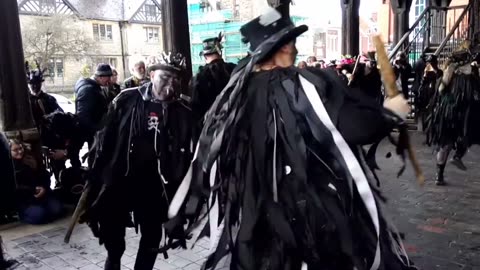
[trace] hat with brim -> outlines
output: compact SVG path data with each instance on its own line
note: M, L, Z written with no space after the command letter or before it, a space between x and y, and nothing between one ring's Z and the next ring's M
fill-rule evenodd
M203 51L201 51L199 55L202 56L214 54L218 54L221 55L222 51L221 53L222 48L221 41L219 38L215 37L216 38L210 38L203 41Z
M249 49L255 59L259 62L263 61L274 53L284 45L294 40L308 30L308 26L304 25L296 27L289 17L284 16L277 10L272 8L266 13L260 16L241 27L240 31L243 36L243 42L251 44Z

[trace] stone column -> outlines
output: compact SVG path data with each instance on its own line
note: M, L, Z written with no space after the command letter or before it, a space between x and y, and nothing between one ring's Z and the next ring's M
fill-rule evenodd
M38 147L39 135L34 123L29 102L29 92L26 79L26 75L20 26L18 8L18 4L16 0L0 0L0 25L2 25L2 35L0 35L0 130L4 132L7 138L17 138L30 143Z
M360 0L341 0L342 16L342 37L341 35L342 43L342 55L348 55L355 56L359 55L360 28L359 11Z
M164 51L169 52L180 53L187 58L187 77L188 81L192 75L192 66L190 46L190 37L188 17L188 9L187 0L161 0L162 10L162 25L163 43Z

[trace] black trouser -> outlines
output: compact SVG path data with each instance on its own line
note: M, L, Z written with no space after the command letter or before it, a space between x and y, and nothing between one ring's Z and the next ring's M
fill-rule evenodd
M159 211L149 211L142 210L135 212L135 218L139 226L141 236L140 243L135 262L134 270L152 270L154 266L158 253L151 250L154 249L158 249L162 238L162 221L159 215L158 216ZM118 218L112 219L110 218L100 225L101 227L104 243L108 253L108 262L111 266L110 267L106 265L105 270L119 270L120 268L121 258L126 248L125 235L125 222ZM142 209L151 209L151 207L146 207Z

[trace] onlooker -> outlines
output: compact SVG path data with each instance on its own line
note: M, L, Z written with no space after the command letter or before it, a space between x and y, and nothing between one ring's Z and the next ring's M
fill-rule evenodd
M325 61L323 60L319 60L318 63L320 66L319 68L323 69L327 67Z
M91 147L95 133L103 127L105 117L108 110L108 102L106 92L102 90L102 87L108 87L113 73L109 64L99 64L93 78L82 78L75 84L76 104L76 113L82 133L82 140L76 141L74 145L71 148L71 163L73 167L81 167L80 159L73 158L73 156L77 157L84 143L88 141L89 147ZM91 159L89 159L89 164L91 165Z
M19 209L19 217L23 222L31 224L43 224L52 221L60 216L63 210L61 203L53 197L53 194L50 188L50 175L45 169L33 168L25 163L25 149L21 142L13 139L10 144L11 155L14 163L17 186L17 201Z
M410 98L409 97L409 92L408 81L412 74L412 68L408 61L408 59L405 53L401 52L399 52L396 57L396 58L394 62L394 69L396 76L397 80L400 80L400 83L403 94L406 99Z
M13 217L15 214L15 200L14 195L16 187L15 182L15 177L12 160L11 160L9 144L3 133L0 132L0 162L1 166L0 175L0 224L7 223L13 221Z
M311 56L307 58L307 65L310 67L314 67L317 61L317 58L315 56Z
M123 84L123 89L138 87L148 82L148 79L146 75L146 66L144 61L143 60L139 60L134 62L133 63L130 67L130 72L134 75L130 77L125 80Z
M307 67L307 63L304 61L300 61L298 64L298 68L303 69L305 69Z
M111 77L110 83L107 94L107 99L108 103L111 103L116 96L120 93L121 89L120 85L118 83L118 74L117 70L113 67L112 66L112 71L113 75Z

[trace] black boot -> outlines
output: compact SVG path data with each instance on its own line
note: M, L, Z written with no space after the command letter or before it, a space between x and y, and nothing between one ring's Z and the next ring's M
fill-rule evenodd
M451 163L459 169L463 171L467 171L467 167L464 164L460 156L455 155L451 161Z
M436 181L436 185L440 186L444 186L446 184L444 180L444 172L446 164L437 164L437 168Z
M121 268L121 263L119 262L112 262L107 256L107 260L105 261L105 265L104 269L107 270L120 270Z
M15 260L9 259L11 260L8 260L0 261L0 270L7 270L11 268L13 269L13 267L19 264L19 262Z

